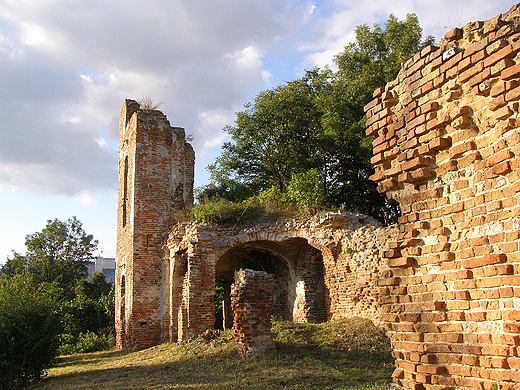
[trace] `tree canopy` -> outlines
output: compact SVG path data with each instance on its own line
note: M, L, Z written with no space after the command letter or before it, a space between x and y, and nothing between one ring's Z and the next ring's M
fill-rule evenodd
M54 220L48 220L46 226L42 231L27 235L25 241L26 251L25 255L13 252L13 258L8 258L6 264L0 269L0 275L10 277L23 273L31 275L36 284L46 283L58 290L61 297L67 299L74 297L76 285L79 280L87 276L87 270L86 263L94 258L93 252L97 247L97 241L90 235L85 232L81 222L74 216L66 221Z
M113 328L114 320L114 292L112 284L105 281L103 274L95 273L88 281L86 263L94 258L93 253L97 246L97 241L84 231L82 224L75 216L66 221L48 220L45 228L41 231L26 236L26 254L13 252L12 258L8 258L6 264L0 268L0 348L1 353L0 375L5 374L8 388L26 384L40 378L44 370L52 365L54 356L58 353L86 352L106 348L115 344Z
M376 184L367 179L374 172L370 161L372 146L370 137L365 136L365 117L363 108L372 98L373 91L396 77L403 62L426 45L433 42L431 36L422 42L422 31L416 16L410 13L403 22L391 14L384 27L361 25L356 28L356 39L334 58L338 71L316 68L306 72L303 77L262 92L236 116L235 124L223 128L230 135L231 141L224 143L221 154L209 168L213 182L199 193L199 202L205 197L215 196L234 201L241 200L273 187L286 199L305 204L320 202L322 206L338 207L371 215L384 222L394 222L398 215L398 207L376 191ZM313 198L304 202L301 196Z

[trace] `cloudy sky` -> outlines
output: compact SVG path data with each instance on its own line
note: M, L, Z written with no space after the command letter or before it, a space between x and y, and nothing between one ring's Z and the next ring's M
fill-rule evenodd
M353 39L353 29L360 24L384 23L391 12L401 20L410 12L418 16L425 35L434 35L438 41L451 28L476 20L486 20L506 11L517 1L466 0L462 1L442 0L365 1L343 0L124 0L0 0L0 264L14 250L24 253L24 235L44 229L47 220L57 218L65 220L75 214L83 222L85 230L98 239L106 257L115 256L118 118L124 98L139 99L146 96L163 103L160 108L168 117L172 125L184 127L194 138L193 144L196 151L196 186L207 183L208 175L205 168L219 152L219 146L224 139L223 126L233 122L235 114L260 91L299 77L304 69L332 64L332 57Z

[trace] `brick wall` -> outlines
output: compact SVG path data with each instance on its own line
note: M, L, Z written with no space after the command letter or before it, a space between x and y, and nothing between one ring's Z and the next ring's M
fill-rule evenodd
M117 343L118 347L141 348L167 341L183 341L194 337L215 326L214 298L216 281L223 283L229 300L235 271L246 267L275 274L272 315L297 322L319 322L338 317L363 316L380 323L379 296L376 280L388 271L388 266L382 258L383 248L389 237L396 238L397 227L386 228L372 218L357 214L336 212L273 223L254 224L233 229L193 222L176 224L182 205L192 203L194 154L190 145L186 143L183 129L171 127L165 115L158 111L142 110L135 101L127 100L123 105L120 122L118 214L116 268L116 323Z
M241 269L236 274L236 280L231 287L231 303L234 315L233 325L235 341L239 352L243 357L254 357L271 350L275 349L273 338L271 331L271 317L275 283L275 276L262 271L255 271L248 269Z
M520 374L520 266L519 238L520 218L520 118L518 114L520 95L520 8L517 4L508 12L485 22L475 22L448 32L439 47L427 47L404 64L396 80L374 92L374 100L365 107L367 115L367 134L374 136L372 161L377 171L371 178L377 182L379 191L399 201L402 212L397 240L389 242L385 254L391 271L380 282L383 315L397 361L394 379L397 384L414 389L443 389L462 388L491 389L496 382L504 389L519 388Z
M225 229L216 226L194 222L175 225L165 245L170 265L179 263L180 259L185 255L186 267L182 277L175 276L165 281L165 290L171 292L171 313L184 312L181 331L181 318L172 313L169 329L170 341L186 340L214 326L215 317L213 300L216 280L227 284L223 289L230 288L236 271L242 268L253 267L258 271L266 271L275 275L273 315L290 320L302 322L321 322L332 318L358 316L372 319L376 323L380 322L378 279L389 270L382 258L383 248L389 238L395 238L398 232L396 227L385 228L371 218L362 215L336 212L319 215L309 218L260 224L234 229ZM184 285L184 290L174 286ZM178 275L174 269L171 275Z
M193 180L194 158L193 148L185 141L183 129L171 127L165 115L156 110L142 110L136 101L126 100L121 111L119 135L118 230L116 256L116 329L118 346L138 348L158 344L164 337L163 320L167 311L166 306L163 279L165 270L163 244L170 227L176 220L176 210L193 201Z

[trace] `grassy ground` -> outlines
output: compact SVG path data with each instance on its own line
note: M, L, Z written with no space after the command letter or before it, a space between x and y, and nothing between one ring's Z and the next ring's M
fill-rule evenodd
M276 352L251 360L242 360L237 356L231 332L223 332L216 338L208 342L198 338L188 343L178 344L165 344L137 352L113 351L74 355L61 357L57 366L49 371L47 378L36 387L43 389L244 389L381 389L390 382L393 366L388 339L368 321L360 319L352 319L317 325L274 322L273 327L277 348Z

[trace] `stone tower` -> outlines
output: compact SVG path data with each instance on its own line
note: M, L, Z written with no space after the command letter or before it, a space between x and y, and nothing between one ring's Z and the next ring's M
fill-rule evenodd
M185 206L193 203L194 153L192 146L186 142L184 129L171 126L165 115L161 111L142 109L135 100L125 100L121 112L119 130L118 208L117 227L116 278L115 302L117 346L128 348L142 348L157 344L165 339L163 323L168 310L164 290L164 254L163 245L172 225L177 221Z

